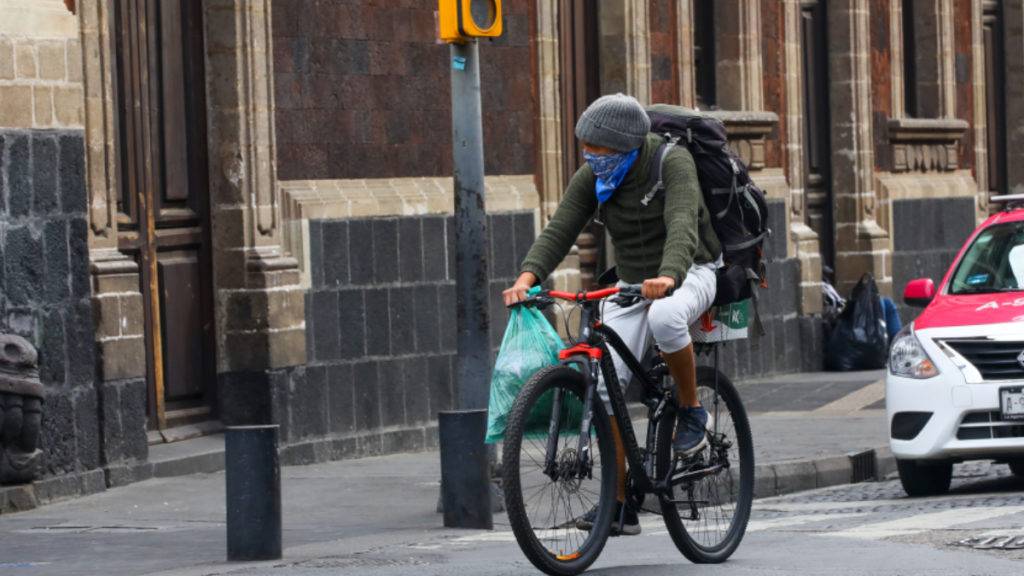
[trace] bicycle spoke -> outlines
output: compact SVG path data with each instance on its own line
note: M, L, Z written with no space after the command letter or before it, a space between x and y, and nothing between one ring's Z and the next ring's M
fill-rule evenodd
M524 431L519 448L519 490L529 524L537 541L555 557L577 554L587 543L591 533L577 529L576 521L600 500L601 473L601 457L595 431L591 431L590 445L593 478L578 478L577 461L579 416L582 411L582 401L578 394L568 389L564 389L562 409L557 415L560 433L554 444L554 454L549 455L547 421L542 430L539 423ZM548 470L550 456L555 470ZM543 404L538 400L535 406Z
M693 500L703 503L697 506L698 519L691 519L691 507L687 500L684 486L677 486L674 490L673 499L685 501L676 505L681 520L686 530L695 541L708 548L718 546L729 534L736 513L735 505L736 495L733 489L733 474L738 478L742 463L738 460L737 447L729 448L728 457L731 472L719 472L694 481ZM728 408L720 398L716 396L714 389L707 386L701 386L698 390L698 395L703 405L711 407L714 419L713 433L717 439L721 434L728 441L736 438L735 426ZM706 464L711 464L713 446L705 451Z

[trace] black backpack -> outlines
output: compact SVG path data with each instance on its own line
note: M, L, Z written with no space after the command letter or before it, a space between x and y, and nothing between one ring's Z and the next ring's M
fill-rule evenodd
M652 158L649 168L649 191L641 202L645 205L665 188L661 177L664 159L675 145L683 145L689 150L695 162L705 204L711 214L712 225L722 245L725 266L719 269L715 305L724 305L750 298L754 300L756 321L756 286L766 287L766 277L763 259L763 243L771 233L767 220L768 214L763 191L753 183L743 162L728 146L725 128L721 121L686 108L656 103L647 109L651 122L651 131L665 138Z

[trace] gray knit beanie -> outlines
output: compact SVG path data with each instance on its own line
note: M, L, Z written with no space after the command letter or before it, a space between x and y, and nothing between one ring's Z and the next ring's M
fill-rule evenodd
M633 97L620 93L603 96L594 101L581 115L575 127L575 135L581 141L598 146L606 147L622 152L628 152L640 147L650 129L650 120L641 104Z

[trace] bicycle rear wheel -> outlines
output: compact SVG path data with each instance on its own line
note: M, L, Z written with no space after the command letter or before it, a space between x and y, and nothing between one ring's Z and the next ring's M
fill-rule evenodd
M716 370L700 366L697 370L698 398L715 420L713 429L709 433L709 446L687 461L676 463L672 449L676 423L674 410L660 421L657 432L656 472L659 479L689 471L723 468L718 472L673 486L669 497L661 497L660 501L663 517L668 531L677 547L693 563L719 563L725 561L735 550L744 536L752 505L754 482L754 454L749 421L736 389L725 375L717 373L717 399L715 393Z
M526 557L541 571L558 576L579 574L595 561L609 537L615 500L615 449L608 418L600 402L594 402L590 447L590 465L581 468L579 451L580 425L585 387L582 373L564 366L553 366L540 371L529 380L518 395L509 415L503 450L503 486L508 517L517 540ZM576 521L596 506L597 516L593 529L587 532L576 528ZM557 421L557 434L551 434L553 420ZM549 445L552 449L553 461L547 462Z

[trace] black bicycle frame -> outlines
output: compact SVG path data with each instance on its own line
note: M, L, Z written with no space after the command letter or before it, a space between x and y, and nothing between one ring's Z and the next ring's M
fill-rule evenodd
M645 402L649 411L647 445L652 447L657 425L672 398L671 392L663 389L652 375L648 373L615 331L603 323L593 322L598 302L588 302L581 305L580 341L601 351L599 360L582 353L571 356L561 362L566 365L579 364L586 384L583 402L584 410L580 428L578 451L579 473L589 469L591 436L590 431L599 370L605 381L613 412L610 416L617 421L629 464L639 488L645 492L666 492L670 483L677 484L674 478L654 480L654 460L651 456L645 461L634 431L622 388L618 385L618 378L609 348L614 349L643 386ZM557 389L553 403L546 454L545 470L550 476L559 474L555 459L559 432L559 417L563 401L563 389Z

